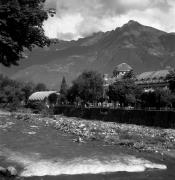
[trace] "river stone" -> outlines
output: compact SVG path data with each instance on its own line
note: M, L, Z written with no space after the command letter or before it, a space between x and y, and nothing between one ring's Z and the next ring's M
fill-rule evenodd
M5 175L7 172L6 168L0 166L0 175Z
M17 171L13 166L9 166L7 169L8 175L11 176L17 176Z

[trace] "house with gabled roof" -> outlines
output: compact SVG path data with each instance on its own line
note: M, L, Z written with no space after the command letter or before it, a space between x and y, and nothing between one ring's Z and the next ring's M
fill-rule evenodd
M129 65L126 63L122 63L117 66L115 68L113 72L113 77L119 78L123 76L127 73L133 70L133 68Z

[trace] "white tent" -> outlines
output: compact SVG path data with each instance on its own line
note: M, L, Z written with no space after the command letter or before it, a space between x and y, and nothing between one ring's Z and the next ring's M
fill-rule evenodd
M36 92L32 94L29 98L29 101L43 101L48 98L51 94L55 94L59 95L60 94L56 92L58 91L39 91L41 92Z

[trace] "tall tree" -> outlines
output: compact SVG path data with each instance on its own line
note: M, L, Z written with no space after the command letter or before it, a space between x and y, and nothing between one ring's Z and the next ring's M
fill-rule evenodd
M64 76L61 83L60 92L60 102L61 104L65 104L67 100L67 94L68 88L65 77Z
M48 38L44 35L44 31L42 27L43 21L47 19L47 13L44 9L44 4L45 0L0 0L0 63L6 66L14 65L18 65L18 61L25 55L23 53L26 49L31 51L33 46L37 46L42 47L49 44Z
M168 80L169 84L169 89L173 92L175 92L175 70L170 70L168 76L167 74L166 80Z
M65 95L67 94L68 86L66 82L66 80L64 76L61 83L60 92L60 94Z
M27 82L29 83L25 83L22 88L22 90L21 88L22 92L24 92L24 95L25 99L24 99L26 104L27 104L29 96L34 92L34 87L36 86L31 82Z
M68 93L72 93L72 97L76 98L77 97L81 98L84 102L95 102L99 100L103 95L103 80L102 75L95 71L85 71L74 81L73 82L73 86L71 88L72 91Z
M109 97L109 99L115 102L119 102L121 107L122 106L135 105L139 96L141 90L135 85L134 81L130 80L121 80L117 81L113 84L110 85L107 94Z

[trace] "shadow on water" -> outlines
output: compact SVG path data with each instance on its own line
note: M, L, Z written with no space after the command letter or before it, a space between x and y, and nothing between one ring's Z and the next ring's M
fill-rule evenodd
M162 161L159 155L155 155L143 153L138 153L130 151L130 150L115 146L107 146L100 142L95 142L95 141L79 144L72 141L75 137L72 135L65 134L50 127L46 127L43 125L37 125L15 120L8 117L0 117L0 165L5 167L12 165L16 167L20 173L20 179L23 180L75 180L94 180L109 180L118 179L122 180L135 179L164 179L169 180L175 178L175 162L171 159Z

